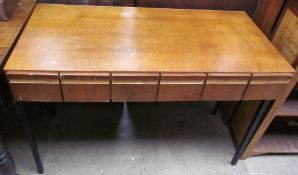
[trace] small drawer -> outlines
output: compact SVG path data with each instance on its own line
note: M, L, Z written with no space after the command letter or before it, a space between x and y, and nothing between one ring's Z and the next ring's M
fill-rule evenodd
M206 84L202 95L201 100L241 100L247 86L248 82L251 77L251 75L250 74L234 73L209 73L207 79Z
M158 97L157 101L198 101L200 98L206 76L205 74L197 73L162 73L161 75L159 88Z
M6 74L13 97L15 101L29 101L52 102L61 102L62 100L61 92L58 73L40 72L28 72L10 71L6 73Z
M285 89L288 85L293 77L293 74L289 73L272 73L268 74L253 74L252 80L251 80L249 85L243 98L245 100L269 100L276 99L279 95L283 93Z
M156 73L113 73L112 76L112 101L119 102L127 101L128 102L143 102L156 101L157 90L158 88L158 83L159 75Z
M60 75L61 79L61 83L63 92L64 101L67 102L108 102L109 100L109 91L110 87L109 82L109 74L107 73L61 73Z

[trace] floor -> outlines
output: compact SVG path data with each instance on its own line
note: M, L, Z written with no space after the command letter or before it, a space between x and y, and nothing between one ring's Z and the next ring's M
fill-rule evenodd
M223 123L219 115L213 116L210 113L214 103L199 103L130 103L126 104L120 103L107 103L89 104L85 103L69 104L55 104L57 115L54 119L48 115L43 104L30 104L27 108L31 115L31 119L45 169L45 175L282 175L291 175L298 174L298 156L290 155L270 155L253 157L238 163L236 167L229 164L235 150L227 128ZM7 146L15 161L19 175L31 175L36 174L36 168L21 126L12 110L8 110L1 117L0 122L2 126L1 131L5 138Z

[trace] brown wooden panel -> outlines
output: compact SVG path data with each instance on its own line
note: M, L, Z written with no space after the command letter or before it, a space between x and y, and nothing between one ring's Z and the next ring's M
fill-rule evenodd
M261 72L290 72L294 71L267 39L243 12L162 9L152 8L105 7L79 6L38 4L14 50L5 66L5 71L15 70L78 72L86 71L95 72L203 72L224 73L239 72L244 73ZM257 48L253 46L257 43L265 43ZM127 25L129 20L133 25Z
M233 119L231 122L231 126L234 138L233 139L236 143L236 145L239 145L244 137L247 130L251 123L254 118L255 114L257 110L260 105L260 101L242 101L239 107L239 108L234 115Z
M293 77L293 74L280 74L276 73L268 74L264 74L258 73L260 74L253 74L253 76L243 98L245 100L259 100L257 99L268 100L275 99L283 92L290 82L290 81Z
M64 101L69 102L108 102L109 100L109 92L110 88L109 81L109 74L107 73L62 73L60 74L61 80L61 84L63 92Z
M230 74L216 73L209 73L208 76L204 89L201 100L240 100L242 97L247 86L248 82L250 78L250 74L238 74L234 73Z
M12 14L18 6L19 0L1 0L0 3L0 21L2 20L7 21Z
M23 28L33 9L35 5L36 1L37 0L22 0L22 3L18 5L17 9L16 9L9 20L5 22L0 22L0 67L2 68L8 57L9 50L11 49L15 42L17 37L22 33Z
M182 74L166 73L162 73L161 75L159 87L158 97L157 101L198 101L200 98L206 76L205 74L199 73L186 73Z
M259 0L259 3L255 14L254 21L267 36L270 36L273 27L275 22L276 22L277 18L280 13L283 3L284 5L285 0Z
M223 10L238 10L247 12L249 15L253 15L254 12L257 6L258 2L258 0L217 0L216 3L216 9Z
M14 99L16 101L38 101L45 102L49 101L54 102L61 102L62 100L60 86L58 73L36 72L24 72L10 71L6 73L9 83L10 88Z
M156 101L156 98L158 86L158 82L159 76L157 73L113 73L112 76L112 101L119 102L127 101L128 102L135 102Z
M280 24L279 25L275 34L272 41L273 43L282 54L294 68L298 65L298 17L288 8L287 8L283 17Z

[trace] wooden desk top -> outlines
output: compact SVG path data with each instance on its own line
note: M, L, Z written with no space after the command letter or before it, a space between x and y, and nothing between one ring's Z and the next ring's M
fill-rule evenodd
M218 11L165 9L122 7L105 7L38 4L35 9L22 35L10 57L5 67L6 71L66 71L82 72L86 71L107 72L213 72L229 73L233 72L246 73L263 73L276 72L283 73L295 72L292 68L244 12Z
M36 3L36 0L22 0L21 3L8 21L0 21L0 68L2 68L3 67L10 49L11 49L14 43L21 32L33 9Z

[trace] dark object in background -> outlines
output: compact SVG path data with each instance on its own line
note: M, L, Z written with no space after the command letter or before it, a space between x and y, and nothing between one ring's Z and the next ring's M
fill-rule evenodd
M62 4L80 5L90 5L107 6L134 6L134 0L38 0L39 3L45 3Z
M227 10L239 10L244 11L251 16L253 15L257 6L258 2L258 0L136 0L137 6L142 7L148 7L169 8L173 8L192 9L196 9Z
M0 21L7 21L12 14L14 12L18 5L19 1L20 0L0 0Z
M11 156L4 144L3 143L1 135L0 137L0 175L16 175L16 171L14 161L13 161Z

